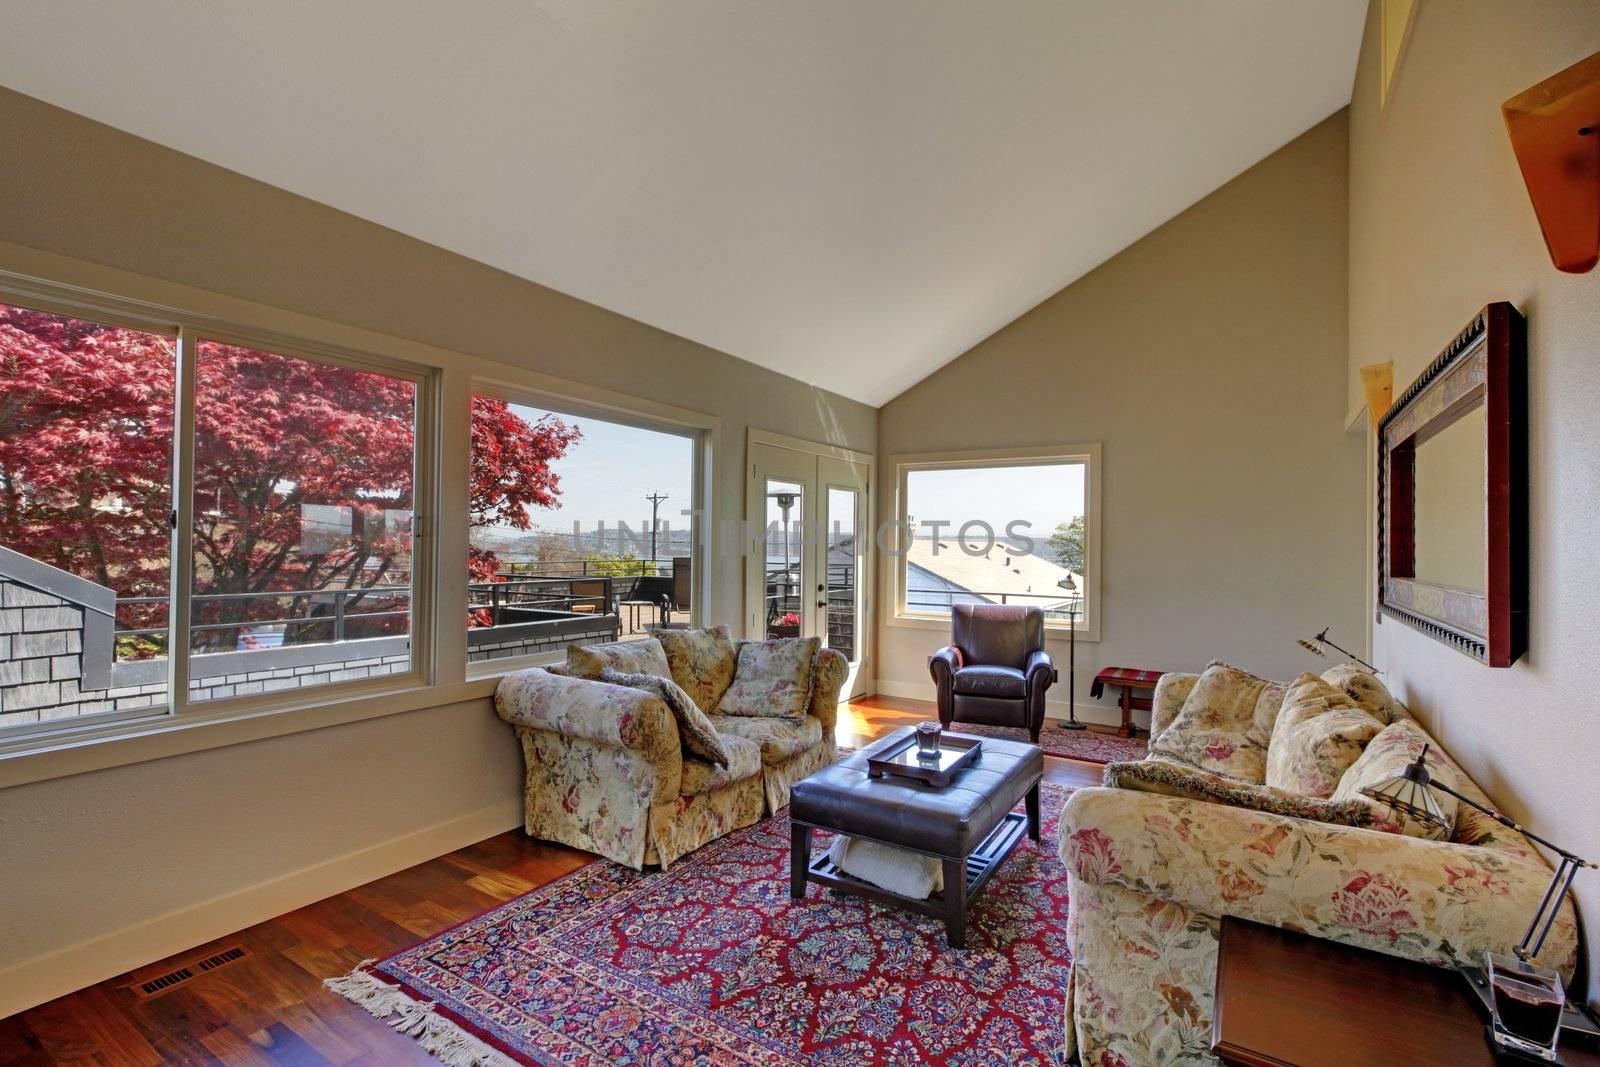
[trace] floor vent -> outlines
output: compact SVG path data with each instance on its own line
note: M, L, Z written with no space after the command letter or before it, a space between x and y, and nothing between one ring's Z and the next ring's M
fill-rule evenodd
M206 974L244 959L251 954L244 945L235 945L213 954L187 962L167 972L133 983L131 987L139 999L144 1000L166 993Z

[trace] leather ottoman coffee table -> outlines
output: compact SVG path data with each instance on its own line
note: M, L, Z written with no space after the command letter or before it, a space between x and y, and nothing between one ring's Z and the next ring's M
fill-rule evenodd
M1034 842L1039 840L1043 752L1035 745L982 737L981 753L943 788L896 776L869 777L867 757L876 751L899 743L912 730L903 727L871 746L794 784L791 793L791 899L803 899L808 881L943 919L951 947L964 947L967 906L1026 833ZM826 854L811 862L811 834L815 828L886 844L939 859L943 867L943 892L925 900L903 896L848 877L836 869ZM1011 810L1025 799L1027 817Z

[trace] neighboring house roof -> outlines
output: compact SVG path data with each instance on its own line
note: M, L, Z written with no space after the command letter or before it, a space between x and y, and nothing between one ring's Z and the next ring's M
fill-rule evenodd
M906 558L909 563L953 585L998 603L1001 595L1020 596L1017 602L1044 607L1064 604L1074 598L1059 584L1072 573L1058 564L1032 554L1020 554L999 542L982 554L972 554L983 547L982 542L969 542L966 551L956 537L932 538L919 537L912 541ZM1072 575L1080 591L1084 588L1082 575Z

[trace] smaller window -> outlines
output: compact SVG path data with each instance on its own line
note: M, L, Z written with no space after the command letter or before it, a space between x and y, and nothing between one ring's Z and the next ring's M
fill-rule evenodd
M470 486L470 547L467 616L469 664L555 655L574 642L641 640L662 624L688 621L692 609L693 505L698 439L692 433L644 427L477 394L473 399Z
M1038 458L934 458L899 464L898 618L947 618L954 604L1011 604L1042 608L1049 627L1093 629L1097 529L1093 506L1093 455L1088 454Z

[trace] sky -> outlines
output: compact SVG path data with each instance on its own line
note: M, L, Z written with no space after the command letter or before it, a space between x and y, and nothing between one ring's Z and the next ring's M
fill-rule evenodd
M916 533L926 536L929 532L919 524L937 519L951 523L941 534L953 536L961 524L969 520L984 520L1000 535L1013 519L1033 523L1026 533L1040 542L1060 524L1084 513L1084 468L1081 463L994 469L913 470L907 473L907 514L918 527Z
M588 418L567 415L525 405L511 404L511 410L531 423L551 413L582 430L584 436L569 447L565 456L551 465L561 480L561 507L554 509L531 509L534 525L553 532L570 534L574 520L581 522L583 531L591 531L602 519L610 531L621 520L635 530L647 530L651 512L648 493L669 494L660 507L660 522L679 530L689 528L689 518L681 514L692 507L693 445L691 438Z

